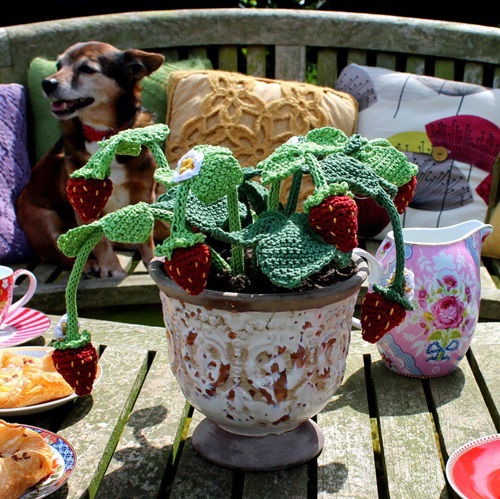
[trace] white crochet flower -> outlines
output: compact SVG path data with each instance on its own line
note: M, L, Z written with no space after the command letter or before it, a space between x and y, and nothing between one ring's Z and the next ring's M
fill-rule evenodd
M176 183L184 181L193 177L199 174L204 158L204 154L200 151L194 150L196 149L191 149L178 160L177 167L173 173L172 181Z
M67 326L67 314L63 314L57 323L54 328L54 337L58 340L62 339L65 337Z

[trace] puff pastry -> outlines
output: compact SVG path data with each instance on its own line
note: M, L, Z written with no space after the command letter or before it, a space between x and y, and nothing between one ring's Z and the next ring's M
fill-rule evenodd
M10 424L0 419L0 498L5 499L15 499L21 496L28 489L55 471L57 467L57 463L54 458L54 452L48 443L35 431L15 424Z
M0 408L17 408L37 404L64 397L73 393L73 389L56 370L53 363L51 354L39 358L21 355L6 351L0 351Z

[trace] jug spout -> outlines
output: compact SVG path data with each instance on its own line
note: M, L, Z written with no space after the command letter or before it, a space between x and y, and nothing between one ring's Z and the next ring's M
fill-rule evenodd
M436 228L403 228L403 236L405 244L431 246L438 246L451 244L468 239L479 232L481 242L493 231L493 226L476 220L470 220L452 226ZM394 237L391 231L387 235L391 239Z

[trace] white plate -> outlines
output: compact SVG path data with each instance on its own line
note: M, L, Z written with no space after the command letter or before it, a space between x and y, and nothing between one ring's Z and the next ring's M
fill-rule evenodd
M9 409L7 408L0 408L0 417L21 416L35 414L49 410L65 404L76 398L78 396L74 393L62 398L30 406ZM22 346L5 349L2 351L9 351L21 355L36 357L42 357L53 350L53 347L41 346ZM100 364L98 364L97 374L94 382L94 386L99 382L102 376L102 368Z

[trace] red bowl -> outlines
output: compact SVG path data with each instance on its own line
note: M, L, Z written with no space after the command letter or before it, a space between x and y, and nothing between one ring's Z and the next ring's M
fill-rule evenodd
M500 499L500 434L488 436L480 438L465 445L455 451L449 459L446 466L446 474L450 484L458 495L464 499Z

